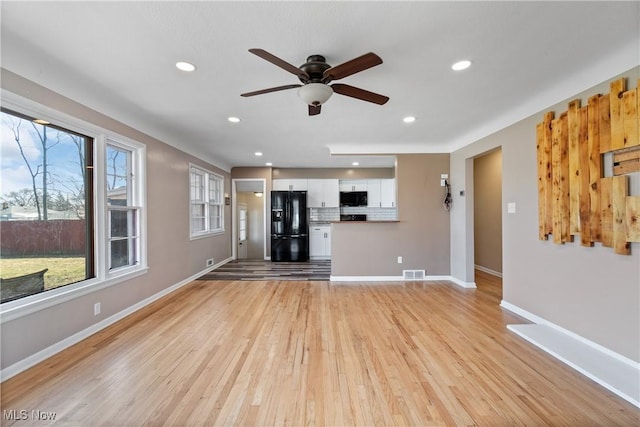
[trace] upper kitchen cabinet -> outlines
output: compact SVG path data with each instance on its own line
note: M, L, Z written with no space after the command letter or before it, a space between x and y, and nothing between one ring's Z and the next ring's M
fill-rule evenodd
M367 180L341 180L339 183L339 191L343 192L358 191L367 191Z
M272 189L275 191L307 191L307 179L274 179L272 183Z
M396 192L395 179L375 179L373 180L367 180L367 194L368 200L367 207L385 207L396 208Z
M339 207L339 179L307 179L307 189L308 193L307 206L316 208L319 207Z
M380 179L381 201L381 207L396 207L396 179Z

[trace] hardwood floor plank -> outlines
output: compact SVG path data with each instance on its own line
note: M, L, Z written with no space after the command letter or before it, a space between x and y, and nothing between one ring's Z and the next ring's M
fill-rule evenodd
M2 384L1 410L56 411L56 426L208 426L231 425L255 426L472 425L640 425L638 409L506 330L506 325L524 321L500 308L501 279L477 271L477 289L462 289L446 282L360 283L334 284L324 281L254 280L198 280ZM2 426L48 425L30 420L4 420Z

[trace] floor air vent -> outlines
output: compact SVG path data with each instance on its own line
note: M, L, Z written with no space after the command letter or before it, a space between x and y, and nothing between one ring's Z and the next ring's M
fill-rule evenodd
M424 280L425 278L425 270L403 270L403 279L406 280Z

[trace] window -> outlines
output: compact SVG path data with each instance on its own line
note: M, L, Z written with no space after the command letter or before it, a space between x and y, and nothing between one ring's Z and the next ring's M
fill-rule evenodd
M224 189L224 184L223 177L191 164L190 171L190 192L191 204L190 211L191 219L190 232L191 238L196 238L216 233L220 233L224 232L224 217L223 219L224 205L223 197Z
M92 172L94 139L84 135L28 117L10 110L2 109L2 152L0 163L3 175L1 200L2 206L0 234L0 272L2 278L0 302L4 303L88 279L95 277L95 266L91 233L94 218L92 214L93 198L93 176Z
M13 313L1 320L8 320L23 307L21 299L29 297L29 304L51 305L65 298L76 297L79 292L91 292L95 285L105 286L147 271L144 236L144 167L145 149L143 145L89 124L7 93L0 115L2 133L0 162L2 181L0 199L1 209L0 222L0 270L3 313Z
M132 169L132 161L134 153L129 149L116 145L112 142L108 142L106 148L106 173L108 224L109 235L107 236L108 248L107 253L109 270L127 266L133 266L138 263L139 245L139 207L135 205L136 195L134 181L135 175Z

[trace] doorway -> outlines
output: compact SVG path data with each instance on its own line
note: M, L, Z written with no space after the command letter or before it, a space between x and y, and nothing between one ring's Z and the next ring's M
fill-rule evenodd
M247 238L248 232L248 210L247 203L242 202L238 204L238 214L237 218L238 230L237 253L237 259L248 259L248 242Z
M488 274L497 278L502 278L502 151L500 147L475 157L473 161L474 229L474 264L475 270ZM500 288L502 283L501 280L495 282L500 284Z
M266 227L266 219L265 214L266 210L265 179L232 179L232 210L234 219L232 225L232 255L234 259L266 259L266 241L265 237Z

